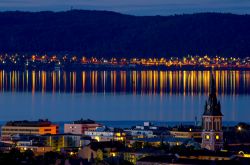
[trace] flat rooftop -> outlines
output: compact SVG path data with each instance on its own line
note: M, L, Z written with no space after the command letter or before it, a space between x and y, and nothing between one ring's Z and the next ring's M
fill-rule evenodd
M26 120L20 121L10 121L5 124L5 126L11 126L26 127L42 127L51 126L52 124L51 122L46 119L46 120L39 119L38 121L30 121Z
M81 120L73 121L73 124L98 124L94 121L89 119L86 120L80 119Z

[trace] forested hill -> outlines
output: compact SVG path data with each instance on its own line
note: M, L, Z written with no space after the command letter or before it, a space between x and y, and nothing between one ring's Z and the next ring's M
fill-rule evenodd
M117 13L105 11L98 11L72 10L74 11L60 12L0 12L0 52L25 52L48 53L52 52L75 53L80 55L110 57L114 56L121 57L156 57L181 56L189 54L194 55L202 55L207 54L212 56L216 55L244 57L250 55L250 15L237 15L229 14L207 13L185 15L167 16L136 16L124 15Z

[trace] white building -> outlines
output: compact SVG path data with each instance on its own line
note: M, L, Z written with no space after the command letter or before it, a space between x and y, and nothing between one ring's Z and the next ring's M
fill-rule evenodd
M126 134L121 130L119 129L110 128L103 126L105 127L100 127L93 131L94 130L90 131L85 131L84 135L89 136L93 139L96 139L98 141L109 141L113 140L118 141L124 141L125 139Z
M151 122L144 122L144 124L142 126L138 125L134 127L136 128L130 129L123 130L125 131L127 135L133 136L135 138L143 138L145 137L150 138L155 136L154 133L154 131L158 130L158 127L153 125Z
M134 136L132 137L139 138L148 137L148 138L156 136L152 133L154 132L150 130L146 130L132 129L125 129L127 130L123 130L125 131L127 135Z

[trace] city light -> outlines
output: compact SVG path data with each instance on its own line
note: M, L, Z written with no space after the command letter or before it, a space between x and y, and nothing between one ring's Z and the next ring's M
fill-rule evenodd
M0 63L4 64L6 63L15 65L13 64L25 65L25 62L31 62L33 66L37 65L38 68L41 64L46 65L51 64L62 64L61 68L62 67L67 64L68 65L73 65L77 64L86 65L99 65L100 67L109 66L109 65L113 67L116 66L123 67L127 66L132 65L147 67L201 67L208 68L206 67L217 68L250 68L250 56L242 59L233 57L229 58L222 57L218 56L214 57L207 56L185 56L182 58L173 57L147 58L115 58L117 57L108 58L100 57L102 58L93 57L89 58L85 56L69 55L52 55L50 56L46 54L39 55L37 54L32 56L15 54L15 55L8 54L2 55L0 53Z

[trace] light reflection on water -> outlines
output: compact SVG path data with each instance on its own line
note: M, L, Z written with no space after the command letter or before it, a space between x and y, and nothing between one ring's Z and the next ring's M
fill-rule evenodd
M77 72L55 71L50 72L48 71L8 71L0 70L0 92L10 91L13 92L43 92L41 93L49 92L56 93L54 92L81 93L122 93L145 94L182 94L184 95L189 94L193 95L198 94L208 94L210 82L210 71L81 71ZM214 71L217 89L218 94L250 94L250 71Z
M139 120L143 121L147 120L162 121L193 121L196 116L200 118L204 108L204 104L209 92L210 71L86 71L76 72L54 71L50 72L46 71L6 71L0 70L0 120L36 120L39 118L48 118L54 121L65 121L76 120L80 118L90 118L96 120ZM216 71L214 72L218 96L222 106L222 112L224 115L224 121L249 121L250 111L249 112L250 89L250 71Z

